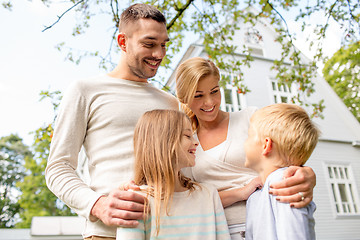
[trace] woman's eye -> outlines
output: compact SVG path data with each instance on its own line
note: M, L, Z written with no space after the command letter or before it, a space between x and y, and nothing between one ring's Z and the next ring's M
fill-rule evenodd
M201 98L203 96L201 95L195 95L194 98Z
M217 93L219 90L215 90L210 93L214 94Z
M190 139L192 137L188 135L183 135L186 137Z

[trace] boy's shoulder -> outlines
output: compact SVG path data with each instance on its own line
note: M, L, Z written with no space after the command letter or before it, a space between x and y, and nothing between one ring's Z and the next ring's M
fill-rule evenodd
M281 181L284 179L283 177L285 170L289 167L282 167L284 168L280 168L276 170L270 174L269 175L266 180L264 185L270 186L273 183Z

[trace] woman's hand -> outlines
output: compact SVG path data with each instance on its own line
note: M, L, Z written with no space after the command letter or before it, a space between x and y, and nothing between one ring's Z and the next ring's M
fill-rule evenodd
M260 178L256 177L245 186L242 188L229 190L221 191L219 193L222 203L224 208L229 206L237 202L247 200L250 195L257 189L261 189L263 185Z
M306 167L290 166L284 173L284 180L276 183L271 184L269 193L277 196L277 200L281 202L285 202L290 203L290 207L301 208L307 206L311 202L313 198L313 190L316 184L316 176L314 172L310 167ZM301 195L303 195L303 201Z

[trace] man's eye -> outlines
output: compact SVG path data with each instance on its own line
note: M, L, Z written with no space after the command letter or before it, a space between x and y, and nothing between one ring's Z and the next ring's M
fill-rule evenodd
M146 45L144 46L150 48L154 46L154 44L148 43L143 44Z

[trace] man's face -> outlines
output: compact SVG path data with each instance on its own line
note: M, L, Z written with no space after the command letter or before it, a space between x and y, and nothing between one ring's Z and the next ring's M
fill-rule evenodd
M166 27L164 23L160 23L154 20L150 19L140 19L128 27L135 30L130 29L131 33L126 36L126 54L127 62L130 72L131 77L135 77L140 80L146 80L151 77L155 76L156 72L160 65L162 60L166 54L166 44L169 40Z

